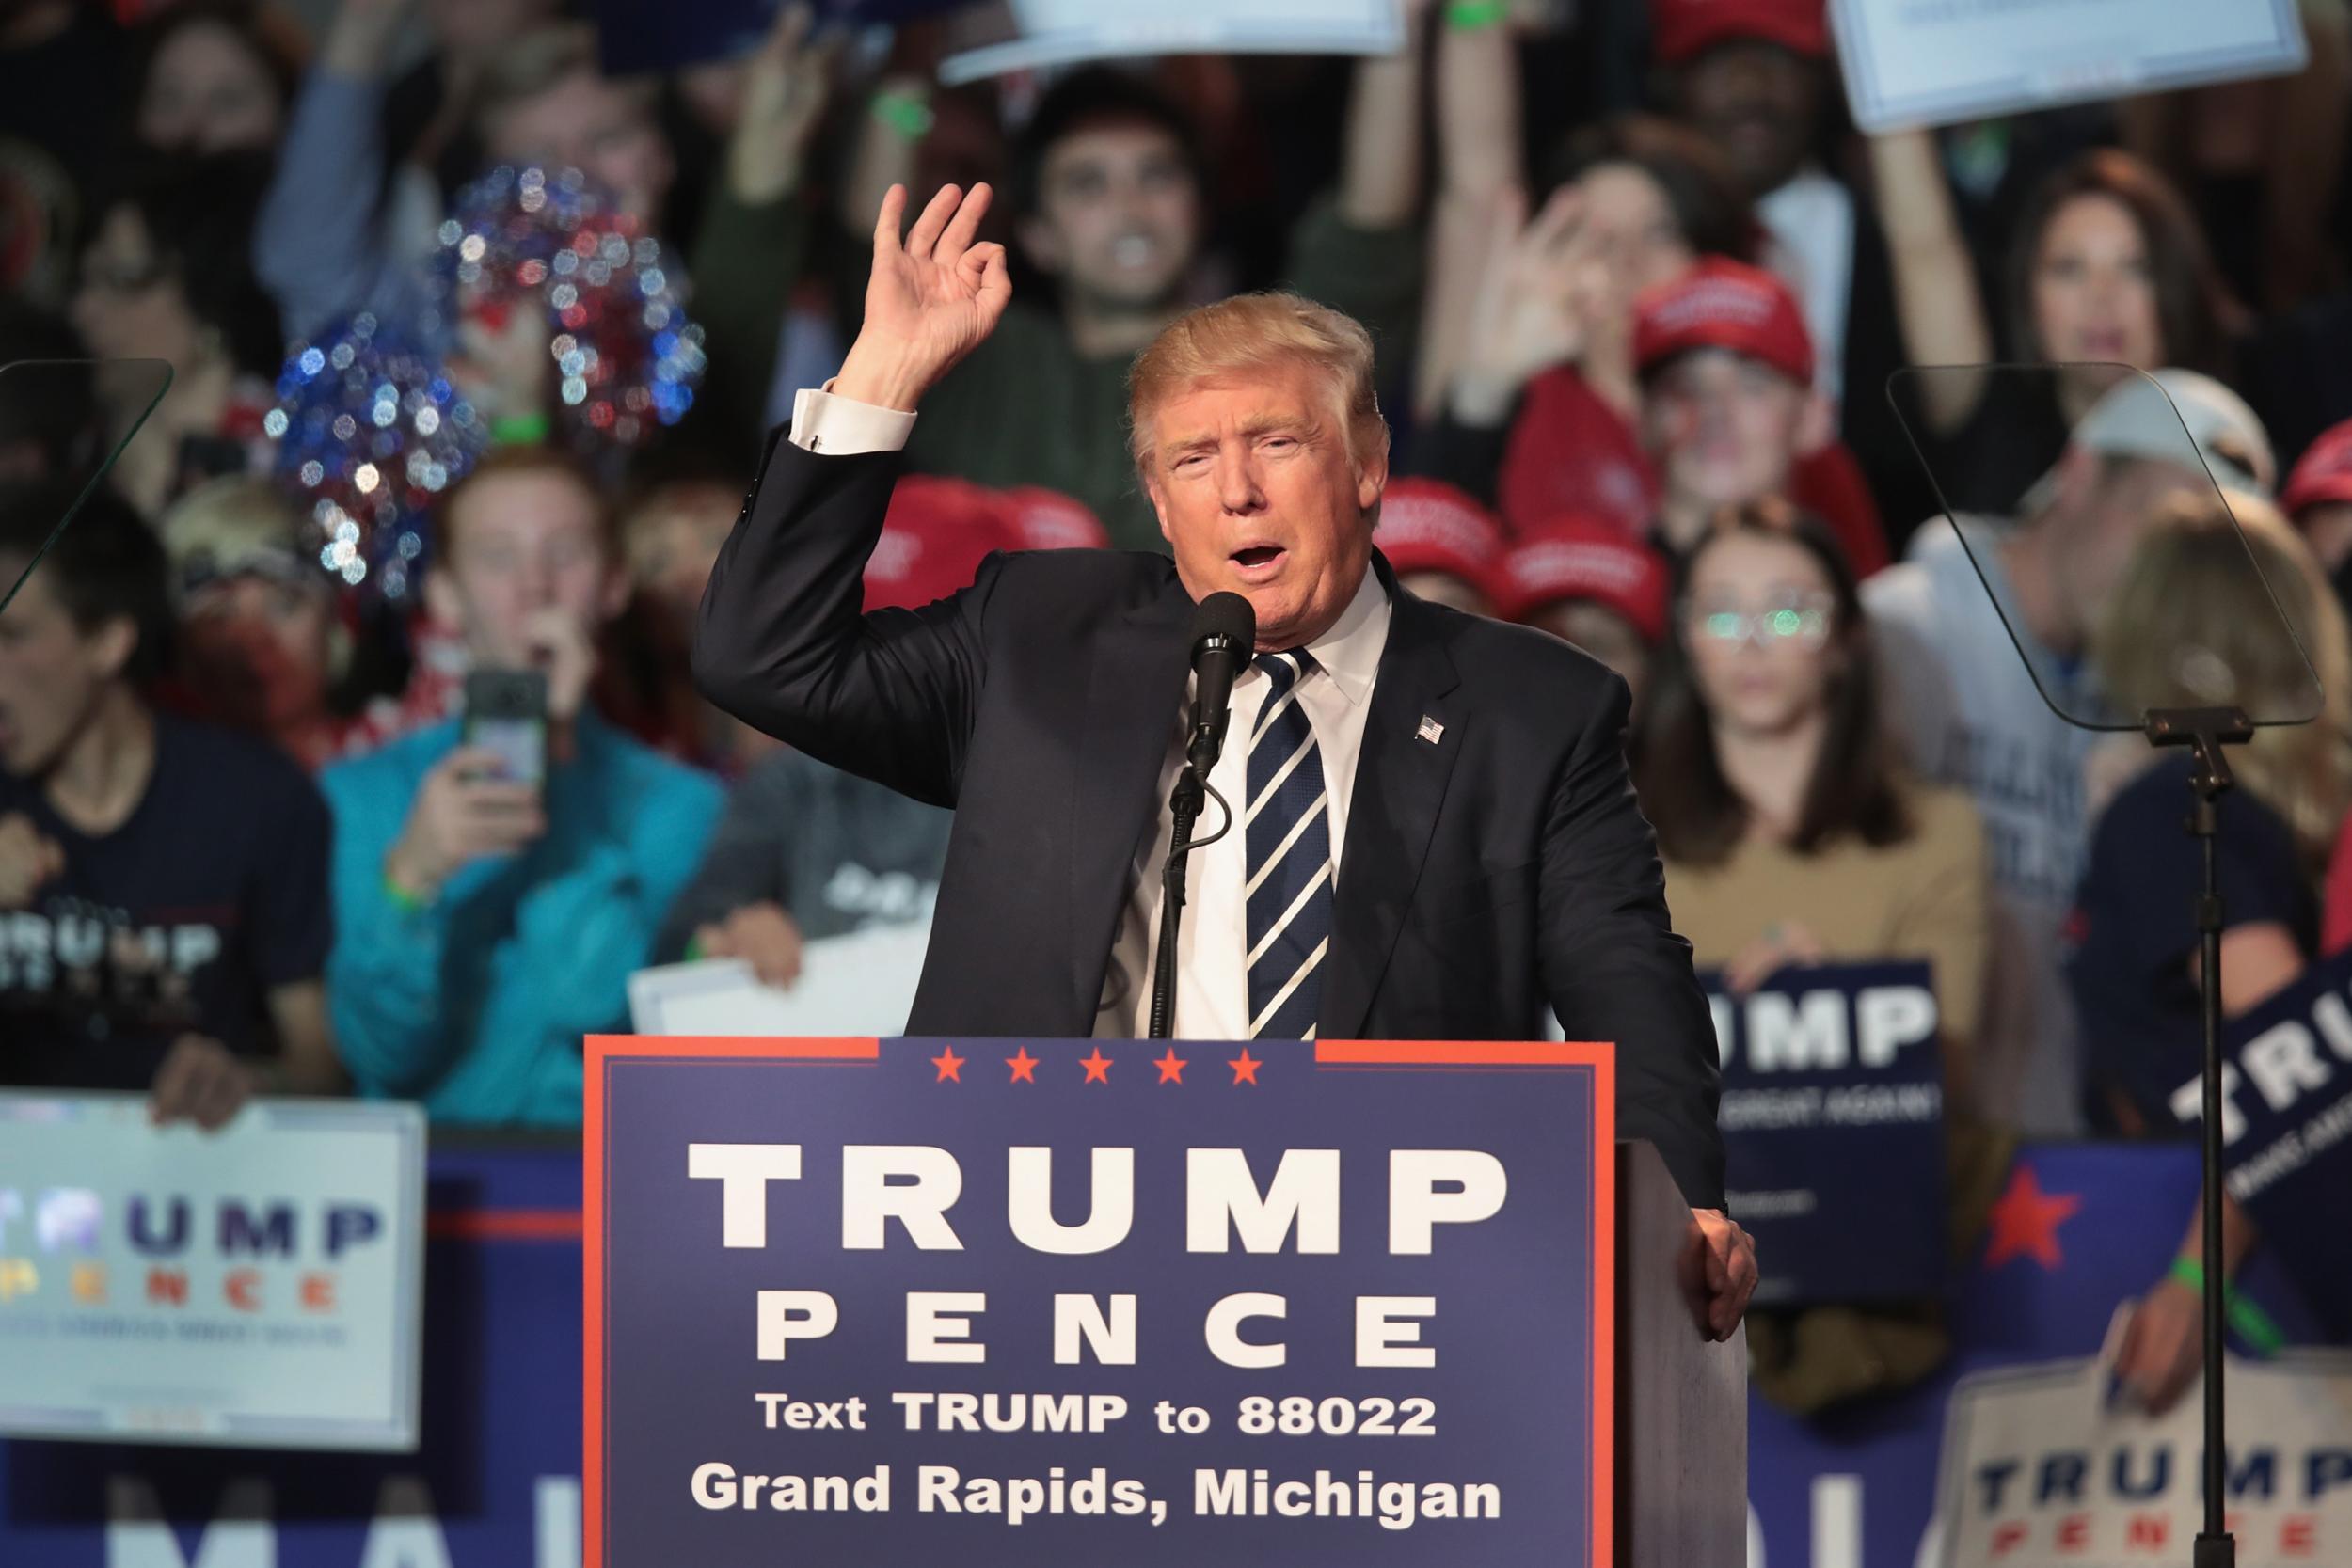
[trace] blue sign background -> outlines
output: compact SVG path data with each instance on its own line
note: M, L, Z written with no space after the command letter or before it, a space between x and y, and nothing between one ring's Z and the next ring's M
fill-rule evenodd
M616 1039L592 1059L591 1160L601 1097L605 1211L604 1544L614 1568L684 1560L719 1568L807 1555L828 1560L1287 1564L1568 1564L1593 1561L1596 1382L1593 1312L1597 1147L1606 1080L1591 1067L1390 1069L1317 1064L1313 1045L1257 1043L1256 1083L1234 1082L1238 1047L1183 1041L1184 1083L1162 1083L1146 1044L1106 1045L1106 1082L1089 1082L1079 1062L1093 1042L1026 1042L1034 1081L1013 1082L1009 1041L885 1041L878 1064L648 1058L645 1041ZM1185 1149L1242 1148L1262 1189L1289 1147L1342 1148L1341 1250L1335 1257L1184 1251ZM1196 1516L1195 1469L1266 1469L1275 1481L1373 1471L1379 1481L1495 1483L1502 1516L1391 1529L1367 1519ZM839 1148L846 1143L935 1144L961 1160L963 1192L947 1216L965 1250L919 1252L894 1221L883 1251L842 1250ZM1042 1256L1016 1243L1006 1224L1008 1147L1052 1146L1060 1221L1081 1221L1092 1146L1135 1148L1135 1219L1126 1241L1094 1257ZM915 1469L953 1465L966 1477L1046 1477L1050 1467L1143 1480L1167 1519L1042 1515L1009 1528L1000 1516L916 1512ZM1388 1254L1390 1149L1483 1148L1507 1168L1509 1196L1491 1220L1438 1227L1430 1256ZM906 1433L894 1390L1117 1393L1130 1413L1104 1434ZM709 1460L753 1473L857 1475L892 1465L888 1513L711 1511L694 1502L689 1478ZM803 1143L803 1179L771 1185L765 1249L723 1248L719 1182L688 1178L691 1142ZM1434 1436L1249 1435L1237 1429L1239 1402L1249 1397L1433 1399ZM1136 1366L1054 1365L1051 1308L1056 1291L1139 1294ZM985 1291L984 1365L907 1364L904 1296L907 1291ZM1421 1341L1438 1350L1432 1370L1355 1368L1356 1295L1435 1295ZM1209 1354L1200 1325L1214 1301L1240 1291L1286 1294L1287 1319L1251 1321L1244 1338L1289 1345L1283 1368L1243 1371ZM839 1325L829 1338L795 1341L785 1363L755 1359L755 1306L760 1289L824 1290L839 1301ZM821 1433L765 1430L758 1391L827 1402L864 1396L872 1431ZM1211 1412L1203 1435L1161 1434L1152 1409L1163 1399ZM962 1059L956 1082L940 1079L942 1050Z
M1861 1062L1854 1003L1866 990L1914 988L1932 998L1931 974L1924 962L1786 968L1744 998L1725 997L1719 974L1702 976L1715 1006L1730 1006L1735 1027L1723 1043L1723 1123L1730 1188L1730 1212L1756 1240L1762 1276L1755 1300L1760 1307L1918 1299L1940 1294L1946 1278L1946 1166L1940 1053L1935 1036L1899 1048L1884 1067ZM1759 1069L1743 1021L1759 994L1796 998L1827 993L1842 996L1847 1026L1845 1062L1839 1066ZM1772 1093L1808 1093L1829 1106L1845 1095L1900 1101L1906 1114L1883 1119L1819 1117L1788 1125L1740 1124L1740 1097ZM1746 1195L1811 1195L1813 1208L1785 1213L1741 1201ZM1933 1116L1908 1114L1931 1102Z

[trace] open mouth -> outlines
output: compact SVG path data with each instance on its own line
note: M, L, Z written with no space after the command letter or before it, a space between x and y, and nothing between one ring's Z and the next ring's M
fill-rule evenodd
M1269 578L1279 570L1287 553L1281 546L1257 544L1232 552L1230 559L1237 573L1246 579L1258 580Z

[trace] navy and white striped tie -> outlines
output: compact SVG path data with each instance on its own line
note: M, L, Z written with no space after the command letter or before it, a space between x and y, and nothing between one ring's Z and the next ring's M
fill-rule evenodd
M1246 886L1249 1038L1312 1038L1318 1008L1321 965L1327 957L1331 926L1333 867L1327 785L1318 748L1306 711L1296 698L1297 682L1317 666L1304 648L1258 656L1253 664L1269 678L1267 691L1249 742L1245 821L1248 876Z

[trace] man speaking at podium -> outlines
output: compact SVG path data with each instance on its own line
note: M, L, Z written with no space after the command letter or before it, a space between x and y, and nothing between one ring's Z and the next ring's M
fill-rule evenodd
M1729 1336L1756 1280L1752 1243L1724 1212L1713 1030L1685 942L1671 934L1652 834L1635 807L1621 750L1629 699L1623 680L1565 642L1421 601L1399 588L1373 544L1390 437L1373 395L1371 341L1353 320L1289 294L1246 295L1188 312L1147 346L1130 374L1134 452L1173 555L1071 551L990 557L968 590L922 609L861 614L861 583L923 395L991 332L1011 296L1002 246L974 241L990 192L942 188L900 241L904 189L882 202L861 332L827 390L804 390L709 578L692 658L699 687L719 706L822 760L957 812L929 949L907 1033L925 1036L1135 1037L1145 1035L1174 784L1185 763L1197 601L1228 591L1254 610L1254 657L1232 683L1230 734L1205 781L1237 820L1197 851L1180 937L1172 1035L1191 1038L1520 1039L1539 1036L1547 1000L1571 1038L1616 1042L1620 1134L1653 1141L1694 1209L1708 1331ZM1193 838L1205 840L1225 819L1213 803Z

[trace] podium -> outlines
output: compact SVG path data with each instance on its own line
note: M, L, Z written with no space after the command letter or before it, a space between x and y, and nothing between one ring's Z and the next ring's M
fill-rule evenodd
M1708 1343L1684 1284L1699 1262L1696 1226L1654 1148L1615 1142L1613 1051L1562 1042L829 1040L598 1037L588 1041L585 1143L585 1568L746 1567L786 1560L1143 1568L1741 1568L1745 1544L1745 1343Z
M1684 1271L1697 1263L1691 1211L1653 1146L1629 1140L1616 1145L1618 1267L1615 1402L1614 1561L1619 1568L1741 1568L1747 1548L1747 1360L1744 1324L1724 1343L1712 1343L1696 1331L1682 1285Z

